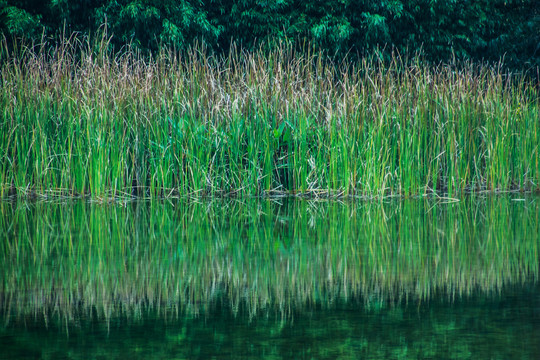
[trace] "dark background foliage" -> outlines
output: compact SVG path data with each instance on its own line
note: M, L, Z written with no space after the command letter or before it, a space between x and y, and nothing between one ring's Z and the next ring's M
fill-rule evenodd
M227 52L232 41L248 49L271 45L282 40L300 43L306 40L332 55L354 54L366 55L378 50L383 56L396 49L403 53L421 50L426 58L435 61L447 61L451 59L469 59L477 61L499 61L502 57L509 66L522 69L540 67L540 2L536 0L390 0L375 1L359 0L180 0L0 0L0 30L10 42L19 37L38 42L43 36L54 37L75 31L85 34L96 34L107 23L107 33L112 36L112 45L117 47L128 43L144 51L154 52L162 45L185 49L196 40L202 41L211 49L218 52Z

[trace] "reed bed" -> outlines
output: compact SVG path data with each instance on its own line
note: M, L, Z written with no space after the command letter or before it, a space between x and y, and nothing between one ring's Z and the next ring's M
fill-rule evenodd
M420 200L384 203L376 202L349 203L306 201L218 201L203 203L186 201L92 205L81 201L69 204L33 203L0 203L0 314L6 320L29 316L74 319L80 312L105 319L121 314L136 317L149 310L172 315L181 313L208 314L217 307L250 315L273 313L285 317L314 308L329 308L340 303L358 303L375 310L403 302L448 301L477 294L495 294L507 286L518 286L539 280L540 213L538 200L514 201L504 199L470 199L457 203L442 204Z
M107 38L93 43L73 36L52 49L45 44L0 51L0 196L38 197L85 196L97 199L144 197L305 195L314 196L411 196L435 193L452 195L478 191L538 191L540 180L539 148L540 140L539 85L523 77L505 73L494 67L469 64L429 66L418 57L404 59L396 55L389 63L375 58L337 64L312 50L296 51L285 45L270 51L244 52L233 47L227 57L212 56L200 45L185 53L164 49L156 57L144 57L129 47L118 53L107 52Z

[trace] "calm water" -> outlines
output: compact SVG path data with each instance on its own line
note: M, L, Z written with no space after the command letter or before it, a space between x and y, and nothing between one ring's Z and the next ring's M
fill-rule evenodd
M314 359L396 358L540 359L540 303L539 268L540 198L536 196L504 197L470 197L454 203L430 200L376 202L327 202L282 200L276 201L138 202L110 205L81 202L53 203L0 203L0 358L45 359L125 359L221 359L225 358Z

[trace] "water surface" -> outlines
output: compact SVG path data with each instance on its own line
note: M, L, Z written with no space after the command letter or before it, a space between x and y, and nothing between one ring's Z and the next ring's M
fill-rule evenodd
M0 322L0 358L179 358L266 358L270 359L315 358L434 358L537 359L540 355L540 289L538 285L540 214L539 197L470 197L451 203L433 199L377 202L341 202L294 200L131 202L119 204L95 204L86 202L0 203Z

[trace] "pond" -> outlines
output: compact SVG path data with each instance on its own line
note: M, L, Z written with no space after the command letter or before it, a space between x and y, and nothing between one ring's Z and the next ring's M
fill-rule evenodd
M26 202L0 202L0 358L43 359L220 359L235 358L292 359L415 359L422 358L459 359L540 359L540 287L538 282L540 262L540 196L514 194L501 196L469 196L456 201L441 199L326 201L291 199L133 201L107 204L84 201Z

